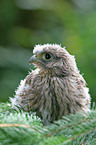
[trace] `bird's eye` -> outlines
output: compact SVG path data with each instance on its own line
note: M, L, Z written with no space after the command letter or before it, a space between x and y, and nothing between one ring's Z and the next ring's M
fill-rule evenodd
M50 60L52 56L50 56L52 55L48 53L44 53L42 57L44 60Z

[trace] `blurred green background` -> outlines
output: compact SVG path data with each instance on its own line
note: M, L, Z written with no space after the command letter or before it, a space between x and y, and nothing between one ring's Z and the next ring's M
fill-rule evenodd
M90 89L90 93L92 98L92 102L96 102L96 0L0 0L0 101L4 102L7 101L9 96L12 96L21 79L25 79L23 78L28 74L29 68L28 61L32 54L33 47L38 43L42 44L47 43L57 43L67 47L67 49L70 53L75 55L78 66L82 74L84 74L84 77L87 82Z

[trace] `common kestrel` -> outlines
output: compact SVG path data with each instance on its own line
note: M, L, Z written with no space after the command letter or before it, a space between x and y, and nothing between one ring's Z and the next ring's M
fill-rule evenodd
M66 114L73 113L83 111L89 111L90 109L90 99L89 90L86 86L86 83L84 79L77 68L74 56L71 55L66 51L65 46L63 49L60 45L54 44L46 44L42 45L36 45L33 51L34 55L30 58L29 62L35 64L36 69L33 72L33 70L28 74L24 80L21 80L21 82L15 93L14 98L11 98L11 100L13 108L18 107L22 108L27 111L35 111L38 116L41 117L42 120L45 126L51 123L55 120L61 119L63 115L68 115Z

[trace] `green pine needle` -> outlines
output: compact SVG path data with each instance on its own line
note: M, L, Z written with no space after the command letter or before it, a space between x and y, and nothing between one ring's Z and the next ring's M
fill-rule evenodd
M61 144L68 145L83 145L81 144L88 145L92 145L96 144L96 110L92 110L91 112L87 113L86 114L82 112L81 114L77 113L75 114L71 114L67 116L62 117L62 119L54 122L53 124L44 127L39 117L37 117L35 113L29 112L31 113L21 111L21 112L14 110L11 108L11 104L9 103L1 103L0 106L0 145L25 145L57 145Z

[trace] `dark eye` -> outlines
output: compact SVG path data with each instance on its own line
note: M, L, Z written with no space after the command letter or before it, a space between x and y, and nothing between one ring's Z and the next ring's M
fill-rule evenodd
M44 60L48 60L51 59L51 54L47 53L44 53L42 56L42 57Z
M50 59L51 57L51 55L50 54L46 54L45 57L46 59Z

